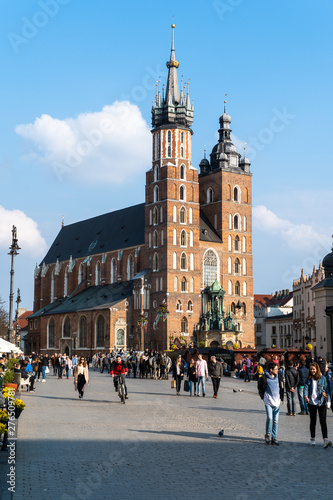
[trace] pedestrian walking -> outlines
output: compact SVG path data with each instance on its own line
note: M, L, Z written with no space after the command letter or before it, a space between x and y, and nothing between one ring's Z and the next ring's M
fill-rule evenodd
M138 362L138 358L135 352L134 351L131 357L132 367L133 374L133 378L136 378L137 368Z
M64 359L60 353L59 352L58 359L58 379L62 379L64 364Z
M65 364L65 366L66 378L69 379L70 374L72 367L72 362L68 355L67 357L66 355Z
M330 388L328 386L327 380L325 376L323 376L317 363L311 363L309 369L308 377L304 387L304 397L306 404L307 402L310 416L310 445L315 446L315 436L317 413L318 413L324 445L325 449L332 445L332 443L328 438L327 425L326 421L327 415L327 408L329 408L331 404Z
M48 354L44 354L46 355L42 355L41 363L42 371L42 382L46 382L46 373L49 372L49 363Z
M280 406L280 401L283 401L284 395L284 391L283 378L276 363L270 362L268 365L268 371L265 371L258 381L258 385L259 395L265 404L266 416L266 429L265 440L266 444L280 445L280 444L277 440L278 422Z
M300 410L299 415L308 415L308 407L306 402L304 398L304 388L308 376L309 370L306 366L306 361L302 359L300 365L298 369L299 377L298 387L297 387L299 403L300 405Z
M296 416L296 401L297 389L299 382L299 373L293 365L292 360L288 360L287 367L285 373L286 394L287 396L287 416Z
M192 357L191 359L188 368L188 377L190 389L190 396L192 396L192 391L194 388L194 396L198 395L197 394L197 383L196 370L195 361Z
M200 384L202 388L202 396L205 397L205 379L209 380L208 379L208 373L207 362L203 359L202 354L198 354L198 359L196 363L196 374L198 381L198 389L197 396L200 396Z
M83 400L82 399L84 394L85 386L85 385L89 383L89 376L88 365L84 357L82 355L79 360L79 363L75 366L74 375L74 385L75 391L78 391L79 395L79 399Z
M251 362L250 358L246 355L245 356L244 362L245 368L245 375L244 382L250 382L250 374Z
M36 379L39 383L40 382L40 378L42 371L42 364L41 359L38 355L35 359L35 373Z
M181 383L182 379L183 381L184 373L184 367L183 365L181 356L178 356L176 361L173 367L173 379L176 380L176 393L178 397L180 395Z
M211 356L210 361L208 367L208 372L211 377L212 382L213 386L213 398L217 398L220 384L221 378L223 374L223 369L222 364L218 361L217 361L215 356Z

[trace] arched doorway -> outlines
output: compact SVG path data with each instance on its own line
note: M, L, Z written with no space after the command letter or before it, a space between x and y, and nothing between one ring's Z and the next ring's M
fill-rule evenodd
M217 341L213 341L210 343L210 347L219 347L219 342Z
M69 347L67 344L64 350L64 354L65 352L66 356L69 356L70 350L69 351Z

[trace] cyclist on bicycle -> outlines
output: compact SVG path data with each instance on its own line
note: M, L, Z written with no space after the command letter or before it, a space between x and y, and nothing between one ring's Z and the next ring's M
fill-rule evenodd
M128 370L126 362L122 360L120 355L117 355L115 360L112 364L110 373L114 380L114 384L116 392L118 389L118 381L119 377L121 377L124 385L125 391L125 398L128 399L127 388L125 380L125 377L128 372Z

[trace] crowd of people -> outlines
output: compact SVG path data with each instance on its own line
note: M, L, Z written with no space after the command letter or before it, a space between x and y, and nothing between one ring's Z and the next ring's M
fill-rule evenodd
M297 399L300 407L299 415L310 415L310 445L315 446L316 422L318 416L325 449L332 445L327 433L327 411L331 406L331 400L333 396L333 378L332 367L323 358L295 361L276 356L269 362L262 356L257 360L244 355L243 359L236 363L236 378L244 377L244 382L250 382L251 378L257 380L259 394L265 404L266 420L265 443L279 445L277 437L280 404L286 393L287 403L287 416L297 416ZM95 354L92 358L74 355L70 357L66 354L43 355L21 356L15 365L14 372L19 373L23 379L29 379L29 388L31 392L36 392L36 382L46 382L46 375L51 370L58 379L74 377L74 389L78 392L79 400L83 399L85 387L89 382L89 363L95 371L105 372L113 376L115 391L120 377L123 382L127 399L128 391L126 384L126 377L145 378L152 374L152 360L164 359L162 354L151 351L138 352L131 350L125 351ZM226 370L223 359L217 360L215 356L211 356L208 363L199 352L197 359L191 358L188 364L180 354L168 368L172 374L172 387L176 387L176 393L178 397L182 389L191 396L206 396L206 383L211 376L214 399L218 397L221 379ZM4 356L0 358L0 369L6 369L7 358Z

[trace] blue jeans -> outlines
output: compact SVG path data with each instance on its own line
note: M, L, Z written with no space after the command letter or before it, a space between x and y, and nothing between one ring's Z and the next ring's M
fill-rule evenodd
M296 391L292 392L288 390L286 391L287 399L287 412L292 414L296 413Z
M46 366L42 366L42 377L44 381L46 378Z
M190 393L192 396L192 388L194 384L194 394L196 394L197 390L197 382L195 381L189 381L190 389Z
M308 406L304 399L304 386L300 387L298 387L298 395L300 407L301 412L305 412L308 413Z
M277 436L278 425L279 411L280 407L272 407L266 404L265 403L265 408L267 417L266 424L266 434L270 435L271 433L271 428L272 430L272 439L275 439ZM272 420L273 422L273 428L272 425Z
M205 391L205 377L203 376L199 376L197 377L198 381L198 395L200 395L200 383L202 386L202 392L204 395Z

